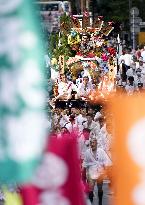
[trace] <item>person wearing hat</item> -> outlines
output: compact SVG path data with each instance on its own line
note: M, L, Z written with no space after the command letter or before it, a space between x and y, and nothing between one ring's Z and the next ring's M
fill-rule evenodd
M86 171L87 180L89 185L90 191L88 196L92 204L94 195L93 193L95 184L97 183L98 191L98 195L99 205L102 205L103 191L102 187L103 185L103 176L106 169L107 168L112 166L112 161L104 150L98 147L98 143L96 138L94 137L90 139L90 148L85 152L84 157L83 166Z

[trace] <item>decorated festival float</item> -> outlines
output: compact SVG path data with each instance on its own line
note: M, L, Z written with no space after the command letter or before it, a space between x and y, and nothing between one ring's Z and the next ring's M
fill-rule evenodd
M81 21L77 16L62 16L60 20L60 31L58 37L58 44L53 51L52 67L57 68L57 73L56 77L58 80L59 75L64 73L71 76L71 80L74 81L88 75L89 81L94 81L95 88L85 100L93 101L98 100L98 96L105 98L104 97L114 90L115 86L115 77L117 72L116 53L116 49L113 44L110 43L109 39L109 35L114 28L113 26L113 22L104 22L103 17L99 16L93 21L90 17L89 11L84 11ZM58 86L56 82L54 88L55 93L57 93L57 88Z

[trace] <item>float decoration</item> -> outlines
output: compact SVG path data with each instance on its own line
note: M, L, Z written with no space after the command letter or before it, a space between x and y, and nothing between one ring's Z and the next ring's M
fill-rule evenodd
M81 26L79 21L76 17L72 15L71 18L71 27L74 28L80 28Z
M97 20L96 18L95 21L93 23L93 28L94 28L98 31L100 31L101 30L104 23L103 19L102 21L103 16L98 16Z
M90 21L89 12L87 11L86 10L83 14L82 27L84 29L88 27L90 27Z
M66 14L60 18L60 32L59 45L55 52L57 60L59 59L59 55L64 55L65 61L65 69L71 69L71 65L73 67L73 71L79 67L81 64L81 68L83 65L83 61L86 61L90 70L97 70L98 68L98 58L101 60L100 67L105 72L103 73L108 73L109 69L107 65L110 60L110 58L115 56L116 54L116 49L107 47L107 43L106 39L113 29L113 22L104 22L103 20L103 16L98 16L91 24L90 19L89 13L87 10L83 13L82 24L77 17L72 15L68 16ZM94 61L94 63L90 64L89 61ZM78 62L79 66L76 65ZM63 51L66 50L67 52Z

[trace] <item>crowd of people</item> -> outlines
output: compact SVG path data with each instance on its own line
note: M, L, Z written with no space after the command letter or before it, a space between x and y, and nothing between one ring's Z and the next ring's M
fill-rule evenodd
M69 109L55 108L53 111L53 117L52 115L53 123L53 137L54 135L58 138L66 135L67 137L71 133L75 133L77 137L78 149L79 149L81 165L82 165L82 178L84 182L84 186L87 182L89 188L87 192L89 198L91 202L93 202L94 190L95 182L97 182L98 189L98 193L99 205L103 204L102 203L103 191L102 187L104 182L100 180L104 172L104 167L112 166L111 157L111 146L112 136L110 132L109 124L106 124L105 117L105 112L101 105L97 105L97 109L92 109L94 108L87 106L83 106L82 108L74 107Z
M119 71L117 77L117 83L118 85L123 87L125 91L126 92L130 95L132 95L134 93L140 92L144 91L145 87L145 47L141 46L143 47L140 47L134 51L132 53L130 49L126 50L122 54L119 59L119 67L120 65Z
M122 87L125 92L130 95L134 92L142 92L145 88L145 59L144 55L145 51L145 48L139 49L135 51L131 51L130 49L125 48L122 53L118 59L118 63L116 62L116 58L109 59L107 63L105 60L102 64L103 59L97 59L96 71L97 75L95 76L93 75L91 76L89 71L85 67L82 72L78 72L77 76L73 77L73 73L68 72L65 74L60 74L55 82L53 92L53 96L51 102L52 107L55 107L55 102L58 100L68 100L73 99L78 100L88 100L90 94L93 90L104 91L109 93L118 89Z
M77 139L81 162L82 168L82 177L89 185L88 197L91 203L93 202L95 182L97 183L98 189L98 197L99 205L103 204L102 203L103 191L102 187L103 183L102 176L106 167L112 167L111 147L113 138L111 132L111 125L106 121L107 117L107 113L105 112L105 108L103 104L92 105L89 98L91 93L96 90L101 93L105 92L108 94L111 92L115 92L121 89L124 94L131 95L134 93L139 93L145 91L145 47L141 47L133 51L127 48L123 49L122 53L119 57L117 62L116 58L111 58L112 62L108 61L108 65L114 66L111 71L113 71L112 76L110 73L110 69L103 68L101 59L98 59L97 70L98 75L94 77L87 73L85 69L75 77L68 71L65 73L60 73L53 86L53 92L50 101L50 105L52 112L52 124L51 129L54 135L59 138L66 134L69 134L73 132L77 133Z

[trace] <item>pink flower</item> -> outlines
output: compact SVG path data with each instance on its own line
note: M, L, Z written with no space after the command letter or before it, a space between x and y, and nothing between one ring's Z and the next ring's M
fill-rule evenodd
M108 61L108 57L106 53L105 53L103 54L102 55L102 60L104 61Z

